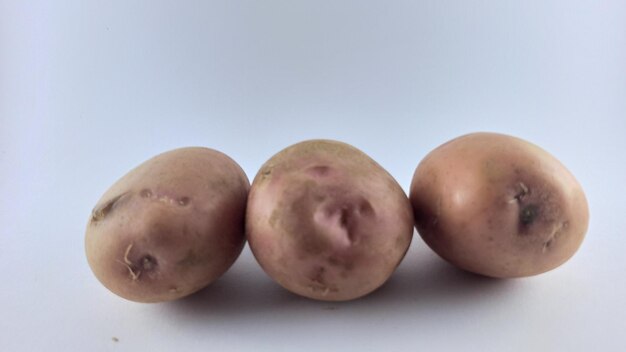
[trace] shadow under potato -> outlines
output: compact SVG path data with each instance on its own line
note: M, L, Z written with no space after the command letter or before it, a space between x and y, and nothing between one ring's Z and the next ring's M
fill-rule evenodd
M437 306L447 306L459 304L473 304L486 303L495 297L504 295L516 285L517 280L503 280L489 278L459 270L439 258L427 249L423 243L417 243L418 248L411 248L406 258L387 283L367 296L347 302L328 302L311 300L291 293L274 282L265 274L254 260L247 249L240 260L228 273L208 287L190 296L177 301L166 303L169 308L186 315L214 317L229 317L254 316L267 314L273 316L289 311L289 316L300 311L308 314L312 311L325 312L329 314L355 312L406 311L408 315L415 311L436 309Z
M416 306L444 304L446 305L458 302L468 302L468 300L477 299L502 293L511 289L515 284L515 280L507 280L495 279L460 270L431 253L421 253L429 256L420 259L417 265L404 266L399 268L386 285L371 295L372 300L399 301L404 304L409 303Z

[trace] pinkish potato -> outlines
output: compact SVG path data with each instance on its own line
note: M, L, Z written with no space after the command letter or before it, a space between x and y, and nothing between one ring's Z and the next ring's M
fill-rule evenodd
M420 163L415 172L410 193L418 231L428 245L443 258L461 269L496 278L506 278L536 275L553 269L564 263L577 251L586 233L589 219L588 207L584 192L574 177L558 160L542 149L528 142L514 137L492 133L474 133L457 138L435 149Z
M246 230L251 250L266 273L289 291L314 299L332 301L350 300L368 294L380 286L387 280L403 258L411 241L413 229L413 216L408 198L392 176L363 152L347 144L325 140L315 140L299 143L281 151L264 164L253 182L248 201Z
M249 182L243 171L232 159L217 151L205 148L181 148L158 155L132 170L113 185L102 197L94 209L86 230L85 244L88 262L94 273L104 286L121 297L138 302L156 302L172 300L188 295L206 286L224 273L233 263L239 255L245 242L244 231L245 211Z

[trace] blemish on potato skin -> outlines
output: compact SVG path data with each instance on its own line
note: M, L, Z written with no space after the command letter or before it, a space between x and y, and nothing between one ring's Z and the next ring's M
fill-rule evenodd
M306 173L314 177L320 178L324 177L329 176L332 170L331 166L325 165L316 165L306 169Z
M185 196L180 198L179 197L178 204L181 206L185 206L189 204L190 202L190 198Z
M363 198L358 203L357 212L358 210L359 215L361 215L368 218L372 216L372 218L376 216L375 211L372 205L367 199Z
M191 248L187 253L185 257L177 262L176 264L179 266L195 266L204 263L209 260L208 259L208 258L200 256L198 256Z
M550 235L549 235L547 240L543 242L542 251L542 253L545 253L552 249L554 245L557 240L562 234L566 233L566 231L569 226L569 221L564 221L560 223L556 225L555 225Z
M397 237L396 238L394 247L398 250L405 250L407 246L406 245L406 241L407 241L405 237L401 235L400 235Z
M526 196L530 194L530 190L526 185L524 182L519 182L519 190L511 201L512 202L522 202ZM516 169L517 173L520 173L520 171Z
M316 271L314 275L312 276L311 280L315 282L323 285L324 283L324 273L326 272L326 268L322 266L320 266Z
M328 257L327 261L330 266L340 268L348 272L354 269L354 262L351 257L347 256L342 257L342 259L340 259L335 256L332 255Z
M533 222L537 216L540 210L540 209L537 205L533 204L531 204L524 206L520 211L519 215L519 219L520 223L524 226L528 226L533 223Z
M269 179L272 173L273 169L274 166L272 164L268 164L262 167L264 168L260 171L261 180L264 180Z
M177 197L173 195L162 192L156 192L147 188L143 188L139 193L140 197L146 199L146 200L157 201L168 204L174 205L178 205L183 207L189 205L192 199L188 196L183 196Z
M144 271L149 271L153 269L157 266L157 262L155 258L149 255L145 255L141 260L141 266Z
M538 175L525 172L524 169L517 167L514 171L516 181L508 189L515 194L508 202L512 204L517 204L518 208L518 235L523 236L544 237L545 232L560 222L563 216L563 210L560 205L564 203L561 195L556 192L557 187L547 181Z
M563 212L557 201L550 195L541 196L537 203L530 203L525 205L521 205L519 212L519 219L518 234L521 236L530 236L544 238L546 232L550 232L556 226L562 222Z
M268 221L270 227L274 228L280 216L280 211L279 207L275 207L271 214L271 215Z
M106 217L121 203L128 198L127 196L130 192L125 192L108 201L101 206L96 208L92 211L91 224L94 224L102 220Z
M310 282L309 288L314 292L321 292L321 296L325 296L332 292L335 293L339 291L337 287L333 284L329 284L325 279L326 268L320 265L315 271L313 275L309 278Z
M157 259L149 254L140 255L138 260L131 260L131 251L134 245L135 244L131 243L126 248L124 252L123 259L117 261L124 265L128 271L130 279L133 281L138 281L142 276L144 274L152 276L152 274L157 270L158 264Z
M516 168L514 172L516 181L512 182L507 191L510 197L508 202L510 206L515 205L517 214L517 226L513 236L517 239L515 246L521 251L534 251L538 249L540 254L547 254L556 250L556 239L563 233L567 233L561 228L563 223L567 223L565 218L566 210L562 208L565 203L564 195L560 193L558 186L537 175L527 173L523 168ZM490 226L491 231L496 231L497 226ZM508 212L514 210L509 208Z
M543 246L542 248L542 252L544 253L548 251L552 245L554 240L553 238L552 238L547 241L545 241Z

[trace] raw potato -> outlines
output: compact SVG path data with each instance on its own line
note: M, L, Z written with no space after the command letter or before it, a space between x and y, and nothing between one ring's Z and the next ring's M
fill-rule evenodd
M85 240L87 259L95 275L109 290L126 299L141 302L156 302L172 300L188 295L206 286L224 273L233 263L239 255L245 242L244 229L245 211L249 182L243 171L232 159L217 151L205 148L182 148L161 154L145 162L131 171L114 184L102 197L94 209L87 227Z
M491 277L506 278L535 275L554 269L569 259L578 249L587 230L589 217L587 201L581 187L574 177L558 160L542 149L528 142L514 137L492 133L475 133L457 138L433 150L417 167L411 187L410 197L414 210L418 231L428 245L443 258L461 269Z
M251 250L267 274L290 291L314 299L332 301L350 300L370 293L387 280L405 255L411 240L414 222L408 198L394 179L378 164L358 149L343 143L325 140L311 140L294 145L278 153L263 165L253 182L248 201L246 229Z

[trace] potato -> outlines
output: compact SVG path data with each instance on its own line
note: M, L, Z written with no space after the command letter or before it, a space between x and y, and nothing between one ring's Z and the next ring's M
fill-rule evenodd
M358 149L340 142L325 140L311 140L288 147L274 156L264 164L254 180L250 191L246 219L246 231L251 250L266 273L285 288L297 294L314 299L332 301L350 300L368 294L383 284L390 276L406 253L412 237L414 220L408 198L396 181L378 164Z
M589 217L588 207L584 192L575 178L558 160L542 149L526 141L510 136L492 133L475 133L460 137L442 145L429 153L416 169L411 187L410 196L414 211L418 231L426 243L440 256L461 269L496 278L508 278L535 275L554 269L569 259L579 248L587 230Z
M145 162L131 171L114 184L102 197L95 207L87 226L85 240L86 254L91 269L104 286L121 297L138 302L156 302L172 300L188 295L206 286L224 273L239 256L245 241L244 228L245 212L249 182L243 171L232 159L217 151L205 148L181 148L161 154Z

